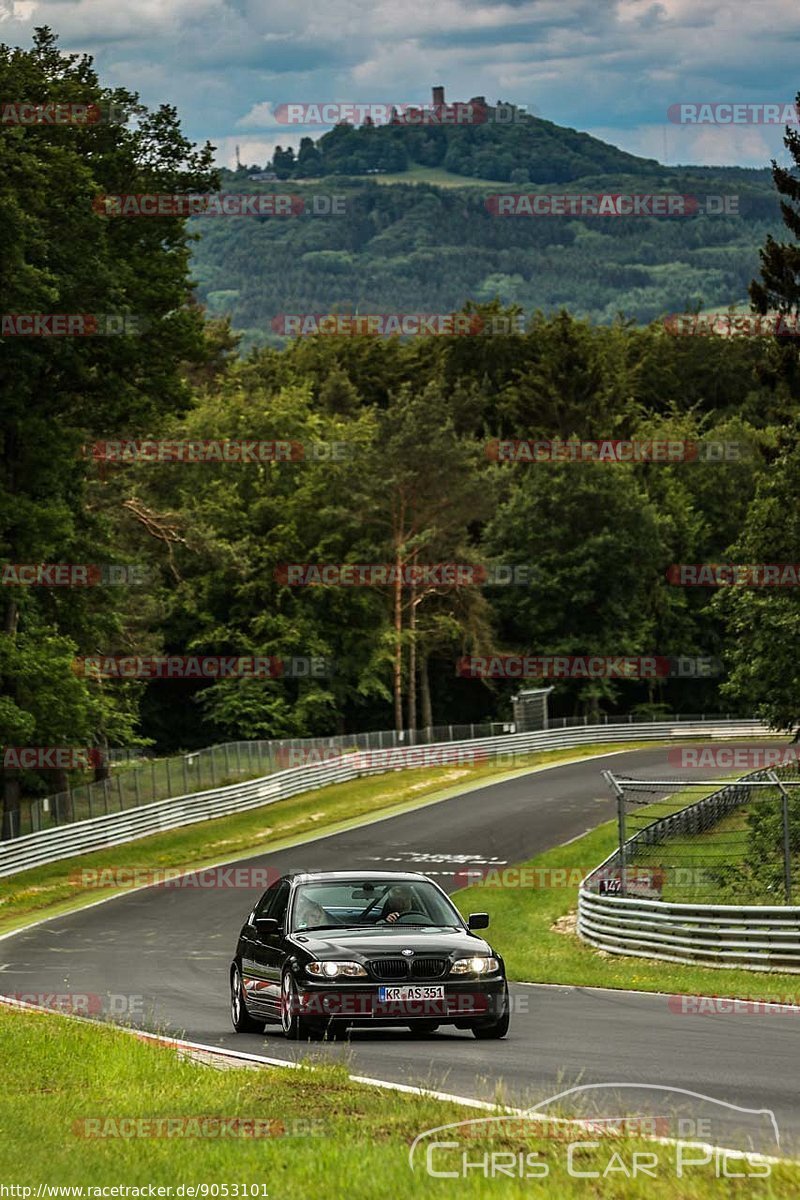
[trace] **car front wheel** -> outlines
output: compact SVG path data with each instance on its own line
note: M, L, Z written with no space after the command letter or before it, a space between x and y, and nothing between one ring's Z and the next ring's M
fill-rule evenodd
M299 999L297 989L291 972L287 970L282 976L281 989L281 1025L286 1038L292 1040L302 1040L317 1039L323 1035L323 1030L319 1025L300 1015L299 1010Z
M264 1032L265 1023L252 1017L247 1010L242 979L238 966L234 966L231 973L231 1018L234 1030L238 1033L251 1032Z
M507 985L504 992L501 1015L493 1022L476 1024L472 1028L472 1032L475 1038L480 1040L499 1039L504 1038L508 1032L510 1021L510 1005Z

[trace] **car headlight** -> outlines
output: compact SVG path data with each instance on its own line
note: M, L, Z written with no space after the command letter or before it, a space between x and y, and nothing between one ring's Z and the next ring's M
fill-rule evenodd
M498 959L491 956L474 957L457 959L452 965L450 974L459 975L483 975L497 972L500 967Z
M367 972L361 964L353 961L336 961L326 960L309 962L306 966L306 971L313 976L319 976L327 978L335 978L341 976L366 976Z

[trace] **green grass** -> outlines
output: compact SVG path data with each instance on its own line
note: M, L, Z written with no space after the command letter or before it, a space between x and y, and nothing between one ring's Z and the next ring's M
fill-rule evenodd
M139 870L169 870L177 872L267 853L311 838L322 831L329 832L363 822L378 814L385 815L458 794L461 790L515 773L506 766L489 763L430 767L392 772L310 791L293 798L231 816L206 821L104 850L54 863L0 879L0 932L9 932L31 920L70 911L124 889L88 888L73 876L84 870L108 870L121 867ZM514 770L585 758L606 751L651 747L657 744L631 742L528 754L514 759Z
M734 968L719 969L607 954L582 941L574 930L574 915L577 911L579 876L604 860L617 846L617 822L609 822L574 841L531 859L520 869L562 869L565 883L552 881L556 886L537 886L548 878L534 873L526 878L535 886L502 887L479 884L459 892L454 898L461 912L488 911L491 917L490 939L505 957L509 975L513 980L579 986L589 986L687 994L722 995L728 997L783 1000L800 994L800 976L776 972L752 972Z
M525 191L530 185L516 185L488 179L458 175L439 167L427 167L416 165L406 171L382 174L366 177L372 181L383 184L405 184L427 183L439 186L457 188L472 187L489 188L495 191Z
M642 846L631 865L644 868L661 867L667 871L661 897L666 902L691 903L782 903L782 896L767 897L761 892L737 892L736 901L722 885L718 874L733 870L745 864L748 848L748 836L747 815L751 805L749 801L725 816L711 828L695 835L671 836L668 841L659 845ZM677 873L683 870L693 872L692 878L682 877Z
M489 1196L582 1198L633 1197L704 1199L712 1196L792 1198L800 1192L800 1165L774 1164L767 1180L716 1179L712 1164L675 1181L675 1148L622 1137L583 1150L575 1161L579 1169L603 1171L616 1153L630 1164L633 1151L658 1154L658 1177L628 1182L618 1170L592 1181L568 1176L566 1140L537 1138L519 1125L488 1140L462 1142L471 1162L491 1150L539 1154L550 1170L548 1179L487 1179L473 1171L464 1179L436 1179L426 1173L423 1159L413 1173L408 1164L409 1147L418 1134L442 1124L480 1118L485 1114L451 1103L354 1084L341 1066L217 1070L178 1058L174 1049L140 1041L122 1031L70 1021L60 1016L0 1010L0 1031L4 1067L0 1106L0 1180L7 1185L39 1186L128 1187L166 1186L228 1184L259 1184L271 1199L312 1200L383 1200L449 1197L458 1200ZM87 1119L95 1130L114 1130L123 1118L236 1118L274 1123L271 1137L85 1137ZM596 1141L598 1135L576 1132L575 1141Z
M318 187L324 184L337 191L356 190L365 184L409 184L426 183L444 187L461 188L477 187L508 191L524 190L531 185L515 185L496 180L458 175L441 167L428 167L418 164L412 164L407 170L379 174L347 177L349 183L332 188L331 177L318 177L286 180L281 183L281 190L299 190L305 187ZM276 185L265 183L252 190L266 190Z

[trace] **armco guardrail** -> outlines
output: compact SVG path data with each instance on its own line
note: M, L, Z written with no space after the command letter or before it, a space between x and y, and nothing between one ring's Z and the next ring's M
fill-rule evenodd
M175 756L157 757L147 750L95 747L101 760L105 755L113 773L90 782L69 785L65 791L25 800L19 807L6 809L0 822L0 842L89 819L258 778L293 767L360 750L382 750L495 737L509 734L592 725L587 717L548 718L545 702L535 714L521 712L520 722L495 722L432 726L410 730L376 730L302 738L261 739L217 744ZM681 714L669 718L674 723L730 720L729 713L710 717ZM603 716L596 724L624 724L627 718ZM640 723L629 713L627 723ZM547 694L551 689L537 689Z
M591 726L506 735L401 749L355 752L321 764L297 767L251 781L158 802L54 828L0 843L0 876L6 876L33 867L130 841L136 838L276 802L311 789L364 776L422 765L480 761L492 757L513 767L515 756L541 750L566 749L599 742L766 736L769 730L761 722L749 720L686 722L673 721Z
M610 953L687 963L800 973L800 907L675 904L631 897L601 896L582 890L579 897L579 933L585 940Z
M609 953L684 963L740 968L755 971L776 970L800 974L800 907L793 906L674 903L634 896L599 894L595 889L599 881L625 869L635 857L638 846L654 844L674 834L703 832L753 795L744 783L768 784L773 772L758 770L669 816L657 819L624 843L624 860L618 849L585 878L579 891L578 933L584 940Z

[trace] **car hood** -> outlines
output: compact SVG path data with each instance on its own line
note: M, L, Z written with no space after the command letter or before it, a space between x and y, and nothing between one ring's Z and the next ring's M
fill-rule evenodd
M462 954L466 956L491 953L491 946L481 938L462 930L443 927L419 928L405 926L362 929L346 929L293 934L291 939L314 957L323 958L340 957L359 961L364 957L400 955L403 949L413 949L417 954L438 955Z

